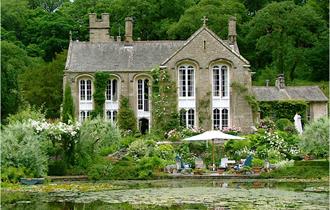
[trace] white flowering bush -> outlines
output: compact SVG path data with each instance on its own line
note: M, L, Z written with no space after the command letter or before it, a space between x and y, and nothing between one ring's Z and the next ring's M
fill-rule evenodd
M137 160L143 157L148 155L148 145L143 139L139 139L133 142L132 142L128 149L128 155L132 157L136 160Z
M294 160L282 160L275 164L274 165L276 169L281 169L294 166Z
M234 127L226 127L221 130L223 132L227 134L233 135L237 135L241 132L241 128L240 127L236 127L232 126Z

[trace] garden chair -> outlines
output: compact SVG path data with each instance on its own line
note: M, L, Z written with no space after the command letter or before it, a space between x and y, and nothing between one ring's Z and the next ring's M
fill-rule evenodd
M206 168L204 163L202 159L199 158L195 160L195 169L205 169Z
M234 167L235 170L239 170L244 167L251 167L252 165L252 159L253 159L252 155L248 155L244 162L242 163L244 164L239 164Z

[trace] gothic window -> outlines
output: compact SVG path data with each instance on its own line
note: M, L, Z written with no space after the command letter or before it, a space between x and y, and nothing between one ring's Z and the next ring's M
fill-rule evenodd
M147 79L139 79L138 82L138 110L149 111L149 80Z
M213 67L213 96L219 97L217 96L226 97L228 96L228 83L229 85L228 78L228 70L227 66L223 65L222 66L216 65L214 66Z
M117 83L117 79L112 79L107 81L106 96L106 100L109 101L117 101L117 97L118 93L117 95L118 90Z
M91 80L80 80L79 86L80 92L79 90L80 96L80 101L91 101L92 97L92 89Z
M193 97L194 95L194 67L190 65L183 65L179 67L179 79L180 93L180 97Z
M107 110L106 113L106 119L111 122L114 123L116 122L117 118L117 111L115 110Z
M216 109L213 110L213 126L215 130L218 130L220 127L220 110L216 108Z
M222 125L222 129L228 127L228 109L222 109L221 113Z
M180 126L186 127L187 123L186 122L186 110L185 109L181 109L180 112Z
M82 110L83 111L80 111L79 119L81 123L82 122L90 116L91 112L91 111Z
M180 111L180 124L181 126L189 128L193 128L195 125L195 114L194 109L188 109L190 110L182 109Z

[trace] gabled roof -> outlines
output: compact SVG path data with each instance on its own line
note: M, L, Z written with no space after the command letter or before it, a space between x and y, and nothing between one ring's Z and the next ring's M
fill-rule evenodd
M290 100L302 100L310 102L312 101L317 102L326 102L329 100L328 99L321 90L318 86L288 86L283 89L280 89L276 87L272 86L273 87L257 86L253 86L252 91L258 101L269 101Z
M123 42L111 42L97 43L87 42L71 41L69 47L67 60L65 68L67 71L86 72L94 72L98 70L113 71L120 71L131 70L138 71L149 70L158 65L184 44L185 41L135 41L129 46L125 46Z
M165 65L168 61L181 51L196 37L203 31L206 31L220 43L227 49L236 56L240 59L247 65L249 65L249 61L247 60L241 55L232 48L230 46L227 42L228 41L220 39L217 35L205 26L203 26L193 34L180 48L164 61L161 65Z

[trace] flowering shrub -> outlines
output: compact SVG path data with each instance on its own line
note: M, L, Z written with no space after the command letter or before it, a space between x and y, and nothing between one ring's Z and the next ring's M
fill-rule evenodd
M175 155L173 146L169 144L164 144L162 145L157 145L154 150L155 155L165 160L172 160L172 162L175 158Z
M261 128L269 132L274 130L275 128L275 124L271 119L267 118L260 120L258 127L259 128Z
M226 127L222 129L222 133L223 132L227 134L233 135L237 135L241 132L241 128L237 127Z
M148 146L146 142L142 139L138 139L131 144L128 149L128 155L132 157L136 160L137 160L147 155L148 151Z
M204 132L204 130L200 128L185 128L181 130L175 129L173 129L168 132L165 133L165 137L169 140L173 141L177 141L182 139L188 137L199 134L203 132Z
M277 162L279 163L274 164L275 166L275 168L280 169L294 166L294 160L283 160L281 161Z

